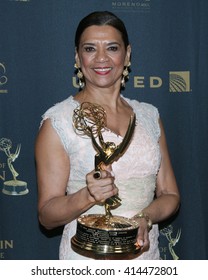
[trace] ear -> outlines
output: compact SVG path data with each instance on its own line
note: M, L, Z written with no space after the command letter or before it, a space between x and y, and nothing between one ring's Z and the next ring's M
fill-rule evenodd
M125 62L125 66L126 66L130 63L131 53L131 46L129 45L128 44L127 48Z
M76 64L80 69L80 61L78 53L76 47L75 50L75 60Z

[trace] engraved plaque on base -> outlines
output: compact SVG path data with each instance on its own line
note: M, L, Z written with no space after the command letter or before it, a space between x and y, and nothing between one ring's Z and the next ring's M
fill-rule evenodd
M72 248L80 254L91 257L100 258L104 255L109 257L113 257L113 259L122 259L122 255L129 253L137 253L136 246L135 247L137 233L138 229L138 224L135 220L119 216L108 216L100 214L89 214L80 216L77 221L77 228L76 235L71 239Z

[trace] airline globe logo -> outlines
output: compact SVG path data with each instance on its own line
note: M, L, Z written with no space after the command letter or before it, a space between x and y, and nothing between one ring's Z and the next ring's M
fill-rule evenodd
M174 93L191 92L190 83L190 71L170 71L169 74L169 92ZM162 78L158 76L148 76L150 77L142 76L134 76L134 88L146 88L148 87L152 89L157 89L162 87L163 86L164 78Z
M189 92L191 91L190 86L190 72L188 71L179 71L177 72L169 72L169 91L172 92Z

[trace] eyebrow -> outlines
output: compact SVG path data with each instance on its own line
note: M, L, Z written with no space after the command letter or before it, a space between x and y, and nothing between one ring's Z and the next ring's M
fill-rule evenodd
M89 46L95 46L96 44L97 43L86 42L81 45L82 47L86 45ZM106 46L113 45L119 45L120 47L121 44L117 42L110 42L106 44L108 45Z

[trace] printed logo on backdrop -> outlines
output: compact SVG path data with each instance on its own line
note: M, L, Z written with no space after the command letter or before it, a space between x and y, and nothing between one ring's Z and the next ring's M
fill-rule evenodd
M114 11L137 12L150 12L151 0L128 0L124 1L122 0L118 1L118 0L116 1L112 1L111 7Z
M149 76L136 76L130 77L128 83L133 83L133 87L136 88L140 89L149 88L153 90L155 89L164 88L164 85L169 85L169 88L166 89L171 93L189 93L192 91L190 85L190 71L169 71L167 76L166 78L158 76L159 75ZM72 81L73 85L75 88L79 88L79 85L77 81L76 77L72 77Z
M24 195L28 193L29 191L27 187L27 182L17 179L18 176L19 178L19 174L17 171L14 166L15 161L17 160L20 154L21 147L21 143L16 146L16 149L12 149L12 142L10 139L6 138L1 138L0 141L0 150L4 153L3 155L5 159L5 163L0 161L0 166L1 170L0 174L0 178L3 182L3 184L2 193L8 195ZM2 155L1 158L3 158ZM11 151L14 150L13 152ZM8 178L9 180L6 179Z
M169 77L169 91L172 92L190 92L190 72L188 71L180 71L176 72L170 72Z
M0 260L3 259L7 258L6 257L5 255L6 255L7 250L10 250L14 248L14 241L12 240L0 240Z
M6 71L6 68L4 64L0 62L0 94L4 93L8 93L8 91L6 87L7 85L8 79Z
M191 92L190 83L190 71L170 71L168 75L169 81L168 80L169 88L169 92L181 93L186 92ZM150 77L144 76L134 76L134 88L146 88L157 89L162 87L166 84L166 80L164 84L164 78L163 78L159 76L148 76Z
M160 236L166 237L165 238L162 243L164 244L162 246L160 246L160 251L161 259L165 260L168 259L179 260L179 256L178 256L176 251L175 246L179 243L181 235L181 229L178 229L176 234L174 231L173 225L169 225L168 227L164 227L164 228L160 230ZM164 245L166 244L167 242L167 245Z

